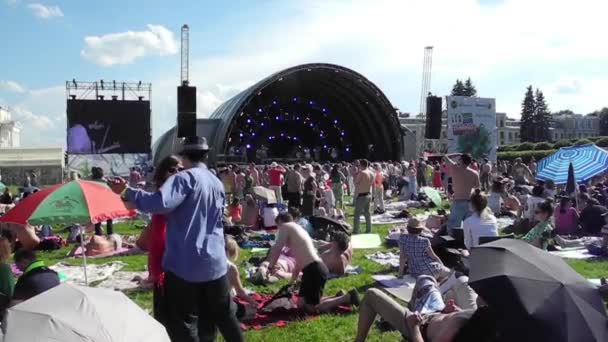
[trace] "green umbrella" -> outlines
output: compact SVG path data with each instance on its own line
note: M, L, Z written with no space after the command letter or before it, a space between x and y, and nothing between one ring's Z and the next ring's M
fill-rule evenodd
M0 183L0 191L4 191L5 187L6 189L5 183L4 185L1 181Z
M441 195L438 190L435 189L430 187L422 187L421 190L435 205L437 207L441 207L442 201Z

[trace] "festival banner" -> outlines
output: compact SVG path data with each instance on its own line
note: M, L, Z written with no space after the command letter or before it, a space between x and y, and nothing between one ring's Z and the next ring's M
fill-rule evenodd
M484 98L457 96L448 96L446 101L447 105L447 112L448 126L447 124L448 153L470 153L474 159L480 159L487 158L492 161L496 161L497 143L496 111L494 98Z

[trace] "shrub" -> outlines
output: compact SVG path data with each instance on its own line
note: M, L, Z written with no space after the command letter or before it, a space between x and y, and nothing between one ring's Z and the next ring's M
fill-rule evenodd
M549 150L554 149L554 145L548 142L539 142L534 146L534 150L541 151L545 150Z
M608 137L603 137L598 140L597 139L596 145L602 147L608 147Z
M511 145L507 145L499 146L497 150L498 152L509 151L517 151L519 144L515 144Z
M519 151L529 151L534 149L534 145L533 143L525 142L519 145L517 149Z
M543 150L541 151L537 150L519 151L499 152L496 157L500 160L504 160L513 161L517 158L522 158L523 162L528 162L533 156L537 161L546 157L551 154L557 150L552 149L550 150Z
M588 144L592 144L593 142L591 140L587 139L580 139L573 144L576 146L578 146Z
M555 149L558 149L562 147L572 146L572 142L569 140L560 140L556 142L553 145Z

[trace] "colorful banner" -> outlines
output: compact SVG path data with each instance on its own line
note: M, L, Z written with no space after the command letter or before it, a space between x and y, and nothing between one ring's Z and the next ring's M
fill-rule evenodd
M101 167L104 171L104 176L128 176L132 167L137 167L141 170L148 170L152 164L149 154L89 154L87 155L68 155L68 163L67 167L68 171L73 171L79 174L82 178L86 178L90 177L92 167Z
M496 161L497 137L495 99L491 98L483 98L456 96L448 96L446 101L447 105L448 131L447 130L448 148L448 153L469 153L475 159L487 158L492 161Z

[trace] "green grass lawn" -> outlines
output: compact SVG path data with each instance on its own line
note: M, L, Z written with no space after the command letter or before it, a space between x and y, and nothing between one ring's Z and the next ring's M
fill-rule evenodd
M346 315L323 315L313 320L292 323L282 328L271 327L258 331L249 331L244 334L247 341L353 341L356 333L357 321L357 312ZM341 289L357 288L362 296L367 288L375 286L371 276L375 274L390 273L389 269L366 259L365 254L372 253L376 250L356 250L353 259L353 264L363 267L363 274L329 280L325 289L327 294L332 294ZM608 261L596 261L574 260L568 262L574 269L587 278L596 278L608 276ZM145 255L100 259L87 259L91 263L102 263L119 260L128 265L122 270L131 271L142 271L146 269L147 259ZM81 263L80 259L65 258L70 248L64 248L57 251L41 253L41 257L50 265L61 262L77 265ZM126 294L139 305L151 312L152 300L152 293L148 291L130 291ZM395 332L389 332L383 333L373 328L367 341L401 341L401 335ZM243 279L245 286L261 293L273 293L286 283L285 281L266 286L256 286L247 282ZM130 223L117 223L114 230L121 234L132 234L137 233L141 230ZM378 233L383 239L391 225L377 225L373 227L373 233ZM242 250L240 256L240 262L243 263L253 255L247 250ZM352 207L347 212L352 215ZM386 247L378 250L388 250Z

